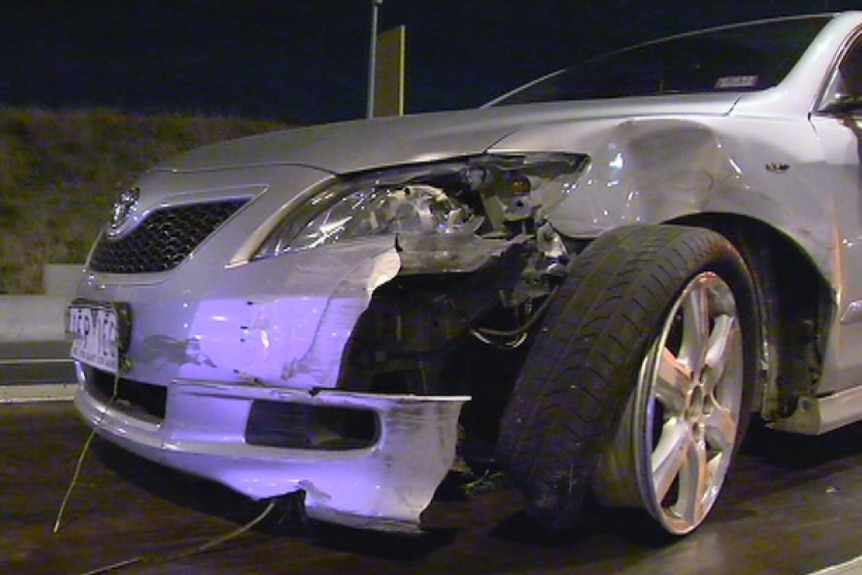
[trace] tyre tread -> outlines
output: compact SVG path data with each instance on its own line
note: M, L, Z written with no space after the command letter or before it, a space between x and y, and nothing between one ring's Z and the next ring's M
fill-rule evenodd
M544 526L552 529L568 527L576 518L600 444L632 387L629 375L634 373L652 334L657 330L657 309L667 305L694 262L704 261L717 252L739 255L721 235L703 229L672 226L629 226L611 231L591 243L575 261L574 269L557 293L516 384L502 420L498 449L513 479L525 492L528 513L535 515Z

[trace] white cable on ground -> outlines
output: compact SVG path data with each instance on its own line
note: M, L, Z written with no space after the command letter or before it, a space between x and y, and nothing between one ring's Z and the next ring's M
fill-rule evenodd
M86 440L80 453L71 479L61 503L53 526L52 533L57 534L60 529L63 515L74 488L78 480L84 460L89 449L91 443L96 433L96 428L94 427Z
M99 575L140 563L162 563L173 560L184 558L207 551L232 539L250 530L268 516L276 505L276 500L272 499L261 513L251 521L224 535L216 537L198 545L173 553L160 555L152 554L143 555L121 561L86 572L80 575Z
M148 554L121 561L86 572L81 575L99 575L141 563L159 563L187 557L204 552L228 541L242 534L251 529L267 517L276 505L276 499L271 499L262 513L246 524L224 535L213 538L203 543L175 553L160 555ZM118 370L114 378L112 394L103 411L95 422L91 431L81 450L71 479L59 508L52 531L55 535L60 529L64 512L79 478L83 464L92 442L109 409L117 398L119 390L120 370Z
M91 444L105 416L118 395L119 390L120 370L118 369L114 377L112 394L104 410L99 416L81 450L71 479L59 508L52 531L53 534L58 533L60 529L63 515L72 493L78 481L82 466Z

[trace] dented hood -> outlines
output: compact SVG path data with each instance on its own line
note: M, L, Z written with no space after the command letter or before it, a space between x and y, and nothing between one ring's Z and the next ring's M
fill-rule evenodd
M691 114L717 115L728 114L739 95L732 94L709 94L710 95L662 97L523 105L348 122L275 132L207 146L163 162L156 169L176 171L191 171L285 164L302 165L341 174L394 165L432 161L484 152L502 139L525 127L621 117Z

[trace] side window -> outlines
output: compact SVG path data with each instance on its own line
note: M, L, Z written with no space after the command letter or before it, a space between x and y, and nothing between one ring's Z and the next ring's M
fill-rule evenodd
M857 98L862 97L862 41L858 37L839 66L839 74L843 80L845 92L848 96Z
M843 57L833 74L823 98L820 108L825 111L844 112L862 112L862 35L859 35L854 41Z

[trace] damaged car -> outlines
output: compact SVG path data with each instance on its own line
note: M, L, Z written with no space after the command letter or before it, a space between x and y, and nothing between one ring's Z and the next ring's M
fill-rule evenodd
M586 497L606 507L640 508L665 532L682 535L698 527L710 513L752 416L789 433L820 434L862 419L862 165L862 12L771 19L716 28L638 45L547 75L478 109L312 126L211 145L162 162L121 194L87 261L68 319L78 374L77 409L101 437L143 457L215 481L257 500L301 494L308 518L381 531L418 532L422 513L453 465L492 460L523 493L527 515L546 530L564 529L578 522Z

